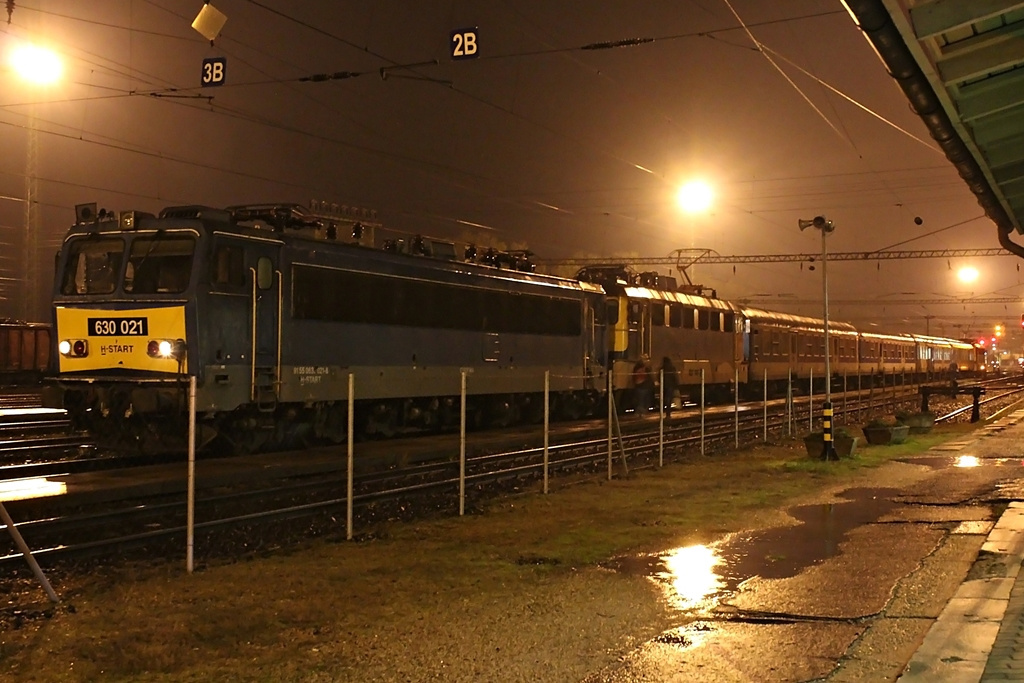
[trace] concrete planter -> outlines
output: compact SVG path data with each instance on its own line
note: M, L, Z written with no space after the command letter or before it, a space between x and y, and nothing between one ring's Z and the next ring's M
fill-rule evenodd
M868 444L875 445L886 445L903 443L906 439L911 429L909 425L904 424L894 425L864 426L862 429Z
M844 458L853 457L859 440L858 438L844 433L833 435L835 451L839 457ZM824 449L824 440L822 432L814 432L804 437L804 441L805 447L810 458L820 459Z
M916 434L928 433L934 425L935 417L934 413L927 412L900 416L900 421L909 427L909 433Z

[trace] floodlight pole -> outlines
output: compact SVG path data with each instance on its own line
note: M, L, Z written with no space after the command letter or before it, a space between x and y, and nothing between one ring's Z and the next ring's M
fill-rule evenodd
M823 448L822 459L827 460L834 460L838 459L833 440L833 408L831 400L831 379L828 288L827 261L827 249L826 238L831 226L826 220L822 225L818 226L821 232L822 248L823 311L823 318L825 353L825 400L823 406Z
M834 460L838 459L834 444L833 419L833 409L831 401L831 380L829 318L827 262L827 247L826 238L828 233L834 230L834 224L822 216L817 216L810 220L799 220L798 225L801 231L811 226L821 231L822 251L821 263L822 273L823 299L823 319L825 354L825 396L822 421L823 431L823 445L822 460Z

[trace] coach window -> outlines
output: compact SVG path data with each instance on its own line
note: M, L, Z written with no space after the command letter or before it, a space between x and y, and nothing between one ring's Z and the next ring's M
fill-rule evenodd
M697 313L698 325L698 330L708 330L710 327L710 312L706 310L698 309Z
M669 304L669 326L671 327L678 328L682 326L682 307L678 304Z
M665 309L666 305L660 302L655 302L651 304L651 310L652 326L657 327L664 327L666 323Z
M723 322L722 327L723 331L730 332L730 333L735 332L735 317L733 313L723 313Z
M715 331L722 331L722 315L719 311L710 312L709 318L710 324L710 330Z
M116 287L117 280L120 275L125 243L121 238L103 239L78 239L70 245L68 259L62 280L61 293L67 295L98 294L111 294Z
M682 307L681 311L682 315L682 327L685 329L695 329L695 318L696 310L688 307Z

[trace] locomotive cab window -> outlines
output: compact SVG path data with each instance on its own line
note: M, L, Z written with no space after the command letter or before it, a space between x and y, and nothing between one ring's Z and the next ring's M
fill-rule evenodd
M191 274L195 242L192 236L167 236L159 234L152 237L138 237L132 242L125 274L124 291L139 294L170 293L182 293L188 286Z
M78 240L70 245L68 249L69 255L62 279L61 293L66 295L109 294L115 290L123 261L124 243L121 238L101 239L87 238Z
M619 303L618 299L607 299L605 308L607 324L612 325L619 323Z
M245 286L244 251L240 245L218 244L215 250L211 266L211 282L214 286L239 288Z

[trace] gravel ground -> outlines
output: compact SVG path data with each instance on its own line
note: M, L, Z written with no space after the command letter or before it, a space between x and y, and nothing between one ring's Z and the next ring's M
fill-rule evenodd
M850 471L839 477L812 471L806 476L820 479L794 498L786 492L786 470L767 469L750 480L729 464L775 461L780 455L757 453L702 460L611 482L562 482L553 496L510 496L473 517L393 525L358 544L317 541L264 557L207 566L190 577L177 566L117 567L110 575L57 572L55 583L65 602L48 609L29 578L0 580L0 598L15 606L0 636L0 675L4 680L289 681L558 681L615 682L712 680L803 681L833 675L835 680L890 680L929 616L945 603L944 592L973 550L969 540L944 546L944 523L992 516L987 507L961 504L1009 472L951 476L937 483L932 468L900 462ZM732 532L795 524L784 508L796 504L828 504L851 486L913 490L898 517L850 535L843 563L825 563L788 580L752 580L726 607L746 615L765 610L819 616L824 619L760 622L673 610L662 582L641 572L611 570L598 549L620 545L654 553L679 545L714 541ZM635 540L606 542L599 535L619 531ZM927 504L935 499L950 506L942 516ZM739 497L745 486L760 499L752 503ZM707 637L707 647L689 647Z

